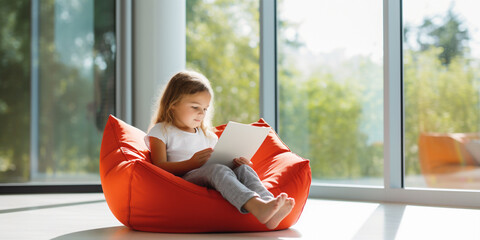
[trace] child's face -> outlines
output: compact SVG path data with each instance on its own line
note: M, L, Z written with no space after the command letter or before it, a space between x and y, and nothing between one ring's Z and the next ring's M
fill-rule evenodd
M183 96L179 102L172 107L174 115L174 125L178 128L185 131L191 132L195 132L195 128L200 127L211 101L211 96L209 92L205 91Z

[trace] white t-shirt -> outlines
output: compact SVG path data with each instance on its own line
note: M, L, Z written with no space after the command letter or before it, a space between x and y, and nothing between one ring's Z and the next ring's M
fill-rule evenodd
M145 143L150 150L150 146L149 137L154 137L160 140L166 144L167 157L167 161L172 162L177 162L187 160L189 159L197 152L207 148L213 148L218 141L218 137L212 132L207 133L209 137L205 134L201 128L196 128L196 132L192 133L181 130L169 123L165 129L165 123L156 123L149 131L145 137Z

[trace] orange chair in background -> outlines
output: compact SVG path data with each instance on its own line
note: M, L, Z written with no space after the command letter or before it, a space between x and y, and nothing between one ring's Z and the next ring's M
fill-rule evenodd
M467 150L464 144L471 139L479 138L477 133L451 133L447 134L433 133L422 133L419 137L419 157L421 170L428 187L441 188L474 189L480 189L480 165L474 160L472 155Z

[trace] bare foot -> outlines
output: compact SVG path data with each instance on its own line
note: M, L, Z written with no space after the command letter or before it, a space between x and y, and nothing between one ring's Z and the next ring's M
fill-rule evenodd
M272 229L276 228L279 224L291 211L292 210L295 203L294 199L292 198L287 198L284 203L278 211L274 214L270 220L266 222L266 227L270 229Z
M264 201L257 197L250 199L244 206L245 209L251 213L263 224L267 223L281 208L284 204L287 198L286 194L283 193L275 198L269 201Z

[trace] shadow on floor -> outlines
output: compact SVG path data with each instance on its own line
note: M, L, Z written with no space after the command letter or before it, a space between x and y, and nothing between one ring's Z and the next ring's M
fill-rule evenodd
M406 206L402 204L380 204L370 217L366 220L364 224L359 230L356 235L353 239L373 239L380 236L384 239L395 239L399 228L401 223L402 217L405 211Z
M230 233L212 233L190 234L158 233L135 231L123 226L111 227L95 229L71 233L54 238L54 240L91 239L114 239L119 240L134 239L138 240L155 238L178 239L251 239L274 240L286 238L301 238L301 234L293 229L289 229L277 231L265 232Z

